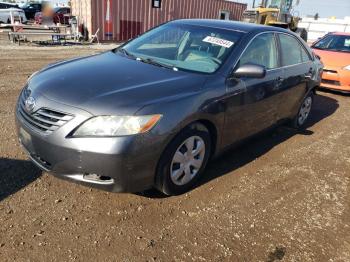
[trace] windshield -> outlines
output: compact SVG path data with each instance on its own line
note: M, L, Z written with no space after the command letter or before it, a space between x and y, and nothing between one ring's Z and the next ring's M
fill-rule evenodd
M281 4L281 0L269 0L267 1L266 2L266 7L273 8L280 8Z
M350 34L349 36L343 35L328 35L319 41L314 45L312 47L317 49L333 51L350 52Z
M122 47L122 50L131 57L140 59L140 61L151 61L181 70L186 70L204 73L212 73L218 70L231 52L243 33L229 30L223 30L215 28L180 24L166 24L144 34Z
M265 3L267 4L262 3L262 5L267 7L270 8L275 8L280 9L281 7L281 11L284 13L286 13L291 9L293 0L264 0L266 1Z

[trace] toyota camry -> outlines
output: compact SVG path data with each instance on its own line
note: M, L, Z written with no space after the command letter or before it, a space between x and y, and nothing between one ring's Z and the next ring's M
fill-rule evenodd
M283 29L228 21L206 20L177 20L159 26L113 50L95 55L63 61L50 65L31 76L21 92L16 109L16 118L19 139L31 160L40 168L60 178L105 190L116 192L137 192L154 187L168 195L180 194L191 189L205 173L205 167L210 159L229 147L262 131L269 129L279 123L288 122L297 129L304 126L310 114L313 102L314 89L319 86L322 72L322 64L305 43L293 33Z

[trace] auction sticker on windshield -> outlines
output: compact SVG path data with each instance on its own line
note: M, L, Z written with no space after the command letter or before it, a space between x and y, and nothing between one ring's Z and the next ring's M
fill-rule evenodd
M226 48L230 48L234 43L230 41L215 37L209 36L207 36L207 37L203 39L203 41L209 43L221 46Z

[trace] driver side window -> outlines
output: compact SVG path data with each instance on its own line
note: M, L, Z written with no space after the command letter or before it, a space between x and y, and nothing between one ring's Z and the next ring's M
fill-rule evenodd
M263 66L267 69L273 69L278 67L278 49L276 43L274 34L270 33L266 33L258 36L252 41L248 47L244 52L240 60L240 65L249 64L255 64Z

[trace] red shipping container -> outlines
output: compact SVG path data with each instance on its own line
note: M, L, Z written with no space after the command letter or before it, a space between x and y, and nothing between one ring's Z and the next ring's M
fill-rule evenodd
M158 25L171 20L186 18L198 18L240 20L244 10L248 7L245 4L222 0L161 0L161 8L154 8L154 0L71 0L73 15L78 16L79 20L90 36L99 29L99 39L102 41L125 41L138 35Z

